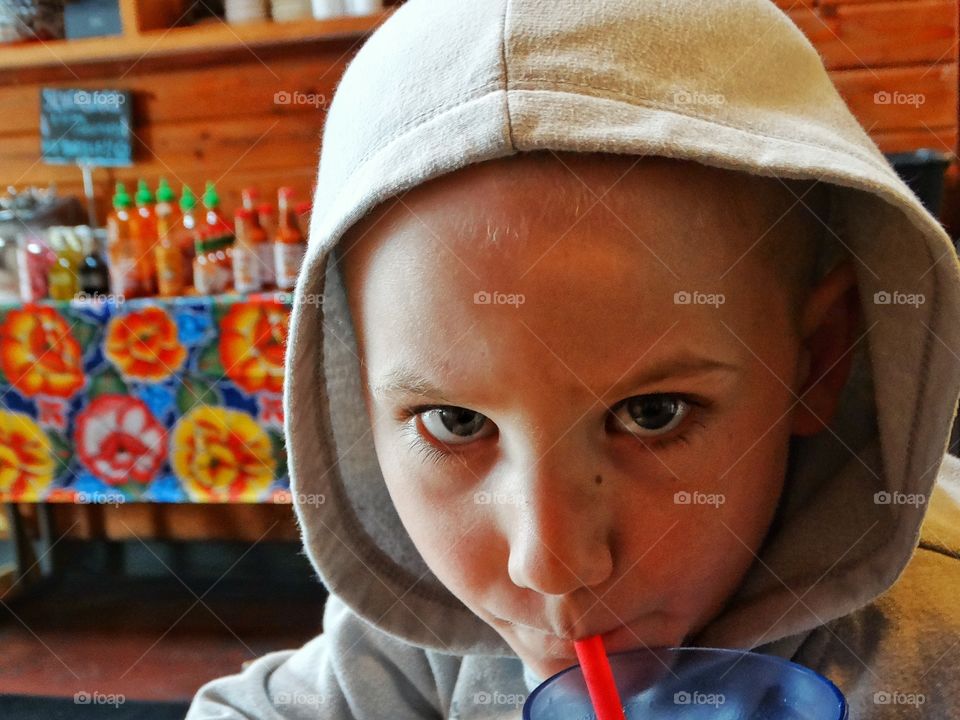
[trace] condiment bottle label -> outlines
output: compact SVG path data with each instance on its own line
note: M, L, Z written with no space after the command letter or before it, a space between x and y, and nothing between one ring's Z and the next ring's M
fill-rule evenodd
M135 261L131 258L124 258L113 261L110 265L110 281L111 289L114 294L121 295L127 297L132 297L138 295L138 288L137 279L135 275Z
M274 246L276 273L277 277L276 282L278 287L282 289L292 289L295 285L296 280L306 249L306 243L300 243L290 244L277 242Z
M264 287L272 285L276 282L275 261L275 252L273 244L268 242L264 242L257 245L256 251L259 259L260 273Z
M195 289L199 294L208 295L219 294L225 292L230 279L230 273L224 268L216 263L208 262L200 263L195 264L194 281Z
M261 287L260 259L256 251L239 247L234 247L232 257L232 264L234 279L234 290L239 293L248 293L260 291Z

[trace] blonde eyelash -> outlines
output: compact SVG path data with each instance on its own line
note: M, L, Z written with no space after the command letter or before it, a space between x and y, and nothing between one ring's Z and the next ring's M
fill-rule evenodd
M435 464L439 464L443 460L447 459L450 456L431 444L422 437L412 425L407 424L403 426L402 434L410 437L411 441L410 447L417 452L419 456Z

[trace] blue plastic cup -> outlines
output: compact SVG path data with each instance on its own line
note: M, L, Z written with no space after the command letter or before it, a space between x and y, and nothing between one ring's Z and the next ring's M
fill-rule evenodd
M658 648L611 654L609 658L614 678L620 694L627 720L709 719L714 720L847 720L847 704L840 690L828 679L809 669L779 657L737 650L702 648ZM595 717L580 667L576 665L548 678L530 694L523 707L523 720L591 720Z

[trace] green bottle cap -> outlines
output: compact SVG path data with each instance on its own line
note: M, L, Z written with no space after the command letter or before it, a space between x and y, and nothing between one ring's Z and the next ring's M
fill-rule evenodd
M207 181L205 191L203 197L203 202L206 208L213 209L219 207L220 201L213 182L211 181Z
M185 212L190 212L196 207L197 203L196 197L188 185L183 185L180 203L181 210Z
M138 181L138 187L136 195L136 201L138 205L145 205L152 204L154 200L154 196L147 184L146 180L142 179Z
M118 182L116 185L116 192L113 198L113 204L114 208L119 209L131 208L132 204L132 200L130 196L127 192L123 183Z
M177 199L172 189L165 178L160 178L156 195L157 202L172 203Z
M207 238L205 243L207 252L211 251L224 250L233 244L233 237L229 236L218 236L220 237Z

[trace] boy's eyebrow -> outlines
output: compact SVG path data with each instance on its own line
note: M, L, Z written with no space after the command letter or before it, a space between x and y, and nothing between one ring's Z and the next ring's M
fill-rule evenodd
M379 381L372 386L372 393L377 396L386 397L401 395L413 395L432 398L445 403L451 402L438 387L428 380L405 366L398 366L385 374Z
M641 371L615 386L617 394L624 392L631 388L647 385L674 378L683 378L720 372L739 375L744 369L733 363L691 353L678 355L671 358L667 358L643 368Z
M719 360L691 354L684 354L671 358L665 359L645 368L639 373L618 384L618 388L625 389L654 383L672 378L699 375L721 371L726 373L741 374L742 368L734 364ZM383 375L378 382L372 385L372 393L377 396L384 397L403 395L411 395L431 398L444 403L454 403L434 383L406 366L398 366Z

